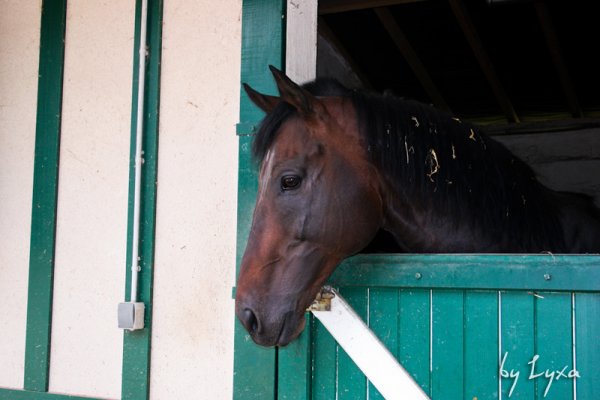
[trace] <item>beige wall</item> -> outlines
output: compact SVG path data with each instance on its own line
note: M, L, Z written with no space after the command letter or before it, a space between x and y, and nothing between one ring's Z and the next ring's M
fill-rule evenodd
M165 2L160 114L158 196L152 348L151 399L231 398L233 361L233 302L231 294L234 283L237 173L237 139L234 126L238 122L241 30L241 1L183 0ZM131 105L134 2L122 0L109 2L79 1L68 2L59 183L50 378L50 392L117 399L121 395L122 331L117 328L116 310L124 295ZM0 387L22 388L23 378L29 246L41 1L23 2L0 0L0 321Z
M122 332L116 327L116 308L124 294L131 104L134 2L122 0L110 2L76 1L68 3L67 20L59 182L55 272L50 374L50 391L64 393L115 398L120 397L121 382Z
M234 283L237 174L237 139L234 126L238 120L241 28L241 0L220 1L165 1L162 64L156 246L152 351L151 397L157 399L231 399L233 355L233 302L231 295Z
M0 387L22 387L23 381L29 246L35 129L41 0L24 2L16 0L11 1L1 0L0 5L0 322Z

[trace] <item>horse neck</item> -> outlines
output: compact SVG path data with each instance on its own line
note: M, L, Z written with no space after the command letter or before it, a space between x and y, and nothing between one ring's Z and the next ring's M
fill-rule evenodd
M384 224L382 228L392 234L403 251L417 253L462 253L481 252L485 253L500 252L506 252L510 237L505 241L498 241L491 237L487 231L479 228L464 216L456 215L448 210L442 209L431 201L423 201L422 196L414 195L398 190L391 190L384 191Z

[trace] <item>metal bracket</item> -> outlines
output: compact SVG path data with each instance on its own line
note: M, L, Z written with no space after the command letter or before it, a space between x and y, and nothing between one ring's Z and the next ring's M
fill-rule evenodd
M331 300L335 297L335 293L330 286L324 286L317 295L313 303L309 306L308 311L331 311Z
M144 316L145 306L143 302L125 302L123 303L119 303L118 308L118 327L122 329L131 330L129 331L144 329Z

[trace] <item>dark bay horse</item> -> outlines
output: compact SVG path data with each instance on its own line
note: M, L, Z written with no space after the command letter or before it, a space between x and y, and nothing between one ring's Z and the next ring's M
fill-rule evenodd
M303 329L305 310L336 267L343 259L365 249L380 232L387 232L399 252L489 253L508 252L600 253L600 213L588 197L555 192L541 185L530 168L500 144L486 136L475 127L425 105L393 97L349 91L333 81L319 82L300 87L275 68L271 68L280 93L279 97L260 94L245 84L246 91L253 102L267 113L255 138L252 151L260 162L259 189L252 225L237 284L235 312L256 343L267 346L285 345L298 336Z

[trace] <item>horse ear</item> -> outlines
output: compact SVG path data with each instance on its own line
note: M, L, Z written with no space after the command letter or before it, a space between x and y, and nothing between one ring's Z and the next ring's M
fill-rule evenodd
M243 83L244 90L247 94L252 102L262 110L267 113L270 113L281 100L279 97L262 94L258 92L245 83Z
M314 112L314 106L318 101L312 94L295 83L281 71L271 65L269 67L275 79L280 95L281 100L293 106L302 115L306 116Z

